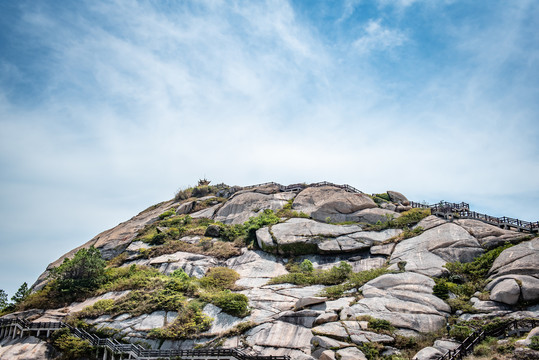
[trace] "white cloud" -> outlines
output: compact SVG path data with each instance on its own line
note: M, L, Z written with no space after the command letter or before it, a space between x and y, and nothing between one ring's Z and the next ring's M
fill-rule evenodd
M383 26L380 19L376 20L370 20L364 28L364 34L355 41L353 45L360 54L368 54L373 51L380 51L389 50L402 45L408 40L406 35L401 31L397 29L391 29Z
M465 201L503 210L507 199L539 198L536 180L539 170L536 140L537 126L522 126L536 119L537 110L523 99L526 88L516 83L515 88L494 86L505 81L500 75L505 61L495 56L497 42L513 58L532 53L528 68L518 76L530 75L537 59L537 47L526 50L521 39L530 33L515 25L505 34L494 25L481 33L462 28L452 35L459 50L472 54L473 61L452 64L412 84L394 74L389 77L357 64L355 55L339 61L343 55L301 21L289 4L283 1L234 5L217 2L202 3L201 8L164 12L139 2L92 2L91 14L53 14L30 7L21 27L31 43L52 53L37 60L47 71L41 99L21 105L12 98L12 88L0 88L0 163L2 167L2 236L22 243L23 235L55 242L39 248L43 263L36 263L35 276L54 258L150 205L172 197L174 191L205 176L214 181L242 185L268 181L288 183L326 180L350 184L370 193L394 188L415 200ZM393 50L415 41L411 33L383 25L382 18L368 22L352 46L362 55ZM21 82L30 81L17 65L2 60L0 80L9 75ZM535 209L523 200L521 209L515 203L506 215L533 219ZM27 223L20 215L39 214L39 221ZM361 65L370 59L361 56ZM480 71L482 66L496 71Z

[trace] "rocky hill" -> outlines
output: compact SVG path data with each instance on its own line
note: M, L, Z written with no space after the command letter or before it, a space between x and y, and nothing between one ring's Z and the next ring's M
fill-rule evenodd
M245 188L203 183L196 187L180 191L174 199L153 206L114 228L104 232L50 264L33 286L33 293L2 319L24 319L30 322L62 322L97 335L154 349L190 349L237 348L248 354L287 355L294 359L434 359L454 348L473 331L508 319L539 318L539 240L536 233L506 229L460 215L456 208L432 216L433 208L412 203L402 194L393 191L369 196L351 187L324 183L283 186L271 183ZM90 358L96 354L89 344L63 328L47 339L42 336L5 337L0 344L0 359ZM483 343L478 345L505 356L536 356L537 352L525 346L537 338L527 340Z

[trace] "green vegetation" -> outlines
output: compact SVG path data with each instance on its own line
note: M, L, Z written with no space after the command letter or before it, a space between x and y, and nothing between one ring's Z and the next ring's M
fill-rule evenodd
M283 207L283 208L278 211L277 210L276 216L280 218L309 218L309 215L306 214L302 212L298 212L293 210L292 211L293 199L290 199Z
M207 303L212 303L231 315L243 317L249 313L248 300L245 295L232 292L235 288L234 282L240 277L233 269L219 267L210 269L205 276L200 279L189 277L183 270L179 269L167 276L160 273L155 269L133 266L126 268L107 269L107 282L96 293L131 289L129 293L121 298L116 300L107 299L98 301L94 304L71 316L68 322L75 324L83 318L96 318L105 314L113 316L126 313L136 316L160 310L178 312L178 318L171 324L164 328L153 330L149 336L166 339L173 338L185 338L192 337L208 329L211 325L212 319L202 313L203 306Z
M99 251L92 246L88 249L81 249L76 253L72 259L66 258L62 264L55 268L51 269L50 273L50 277L56 280L56 287L61 294L81 294L88 293L98 288L105 280L105 270L106 262L102 259Z
M535 350L539 350L539 336L533 336L530 338L531 342L529 346L531 349Z
M352 273L344 283L326 288L323 292L323 295L332 298L337 298L343 296L344 292L355 288L357 292L359 292L359 288L369 281L374 279L382 275L386 274L391 272L385 267L381 267L383 268L374 269Z
M216 194L219 190L219 188L215 186L211 186L207 184L203 184L199 183L199 185L195 187L191 187L178 191L175 196L175 200L178 201L186 200L190 198L198 198Z
M292 262L286 266L290 272L289 274L281 275L273 278L267 283L271 284L290 283L300 285L313 285L317 284L326 285L332 285L339 284L347 280L352 272L352 268L346 261L341 261L339 265L333 266L331 269L327 270L310 269L309 264L304 262L300 265Z
M62 360L66 360L84 358L88 358L93 355L94 349L89 341L81 339L71 334L68 328L63 328L56 331L52 334L51 339L52 344L61 351L62 355L58 359Z
M512 246L511 244L506 244L497 248L491 250L478 257L469 263L459 263L461 262L448 263L444 266L449 270L450 274L447 278L434 279L436 283L433 289L433 294L446 301L451 307L453 312L459 310L466 312L475 312L475 310L469 302L474 293L482 291L486 283L485 277L495 260L502 251ZM450 299L449 293L456 295L458 297Z
M148 335L151 338L167 339L188 338L195 337L196 335L209 329L213 320L202 312L202 304L197 301L191 301L184 307L182 307L178 313L178 316L173 323L163 328L158 328L152 329Z
M473 329L465 325L453 325L451 328L449 333L451 337L459 341L463 341L464 340L473 333Z
M407 229L408 232L410 227L416 224L424 218L432 214L430 210L431 209L413 208L409 210L401 213L399 217L396 219L390 216L387 216L387 220L385 222L379 221L375 224L364 224L363 226L364 230L377 231L384 230L390 228L396 228ZM413 235L413 233L407 233L410 235Z
M352 272L352 267L346 261L341 261L339 265L335 265L331 269L325 270L314 269L312 263L306 259L300 264L290 261L286 267L290 274L281 275L273 278L267 283L272 284L289 283L299 285L314 285L318 284L325 285L333 285L326 288L321 295L332 298L337 298L342 296L345 291L353 289L357 290L367 282L379 276L389 272L386 267L364 271L356 272Z
M465 281L476 281L484 278L488 272L495 260L504 250L513 246L512 244L508 243L507 244L493 249L478 257L469 263L459 263L461 262L447 263L445 266L452 275L458 275L463 277Z
M389 195L386 193L382 193L378 194L374 194L373 200L374 199L376 202L376 198L384 200L387 202L389 202L391 201Z
M372 318L368 320L368 327L373 330L376 331L387 331L391 332L395 329L394 328L389 321L381 319Z

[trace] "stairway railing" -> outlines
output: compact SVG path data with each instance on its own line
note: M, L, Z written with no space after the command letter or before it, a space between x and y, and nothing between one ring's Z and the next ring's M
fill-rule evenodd
M18 318L13 319L0 319L0 329L5 330L0 332L1 337L6 336L6 329L10 330L7 333L14 337L18 330L21 338L25 332L38 331L47 331L47 335L51 332L67 327L74 336L88 341L94 346L104 348L114 354L131 356L129 358L140 359L152 359L178 357L186 358L195 357L221 357L234 358L240 360L290 360L289 356L271 356L249 355L237 349L192 349L186 350L172 349L168 350L154 349L147 349L137 344L130 343L126 344L112 338L102 338L96 335L62 322L31 322Z

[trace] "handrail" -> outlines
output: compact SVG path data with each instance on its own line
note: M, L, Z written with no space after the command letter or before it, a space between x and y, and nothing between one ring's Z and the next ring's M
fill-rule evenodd
M457 203L441 202L437 204L430 205L414 202L410 202L410 205L414 208L425 208L431 209L432 214L437 216L446 218L451 217L467 219L474 219L493 225L500 227L513 227L519 230L527 231L531 233L539 231L539 221L535 222L530 222L507 217L496 217L469 210L469 204L463 202L461 203Z
M439 360L452 360L461 359L472 351L474 347L486 337L489 336L499 336L520 328L527 324L530 330L539 325L539 319L533 318L526 319L517 319L501 325L492 329L486 330L479 329L475 331L462 342L456 349L447 351Z
M237 349L198 349L178 350L146 349L139 345L130 343L124 344L113 338L102 338L96 335L62 322L37 322L33 323L21 318L13 319L0 319L0 328L11 327L15 327L21 329L21 336L26 331L37 331L44 330L55 331L65 327L69 329L74 336L88 341L94 346L106 348L115 354L128 355L137 359L181 357L214 356L222 356L233 357L239 360L290 360L290 356L271 356L249 355Z
M363 192L350 185L346 184L341 185L332 183L330 182L325 181L321 182L308 184L302 183L293 184L285 186L281 184L274 182L268 182L259 184L251 185L243 187L243 189L250 189L259 187L264 186L273 185L278 187L280 191L285 192L289 192L301 190L310 187L332 186L335 187L340 188L348 192L363 194Z

